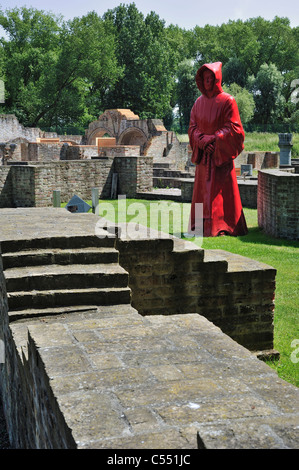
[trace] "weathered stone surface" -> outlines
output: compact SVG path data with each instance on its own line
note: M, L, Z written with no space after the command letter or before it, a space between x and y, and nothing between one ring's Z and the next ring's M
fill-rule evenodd
M135 297L142 307L142 300L151 308L163 307L163 314L143 316L127 302L113 306L111 297L109 305L90 304L78 306L68 303L64 309L55 305L40 312L32 306L17 313L8 310L5 280L0 257L0 286L1 330L4 334L7 360L1 370L1 387L12 446L20 448L91 448L150 449L243 448L298 448L299 410L299 389L278 378L276 373L247 349L236 342L200 313L224 319L227 324L247 337L255 337L264 323L265 329L261 334L271 334L271 315L268 311L275 277L275 270L242 257L234 257L222 252L208 252L205 259L203 251L184 247L173 238L162 239L156 238L135 242L133 251L128 240L118 241L125 248L119 259L130 266L130 255L136 256L138 248L140 272L130 279L133 290L140 278L148 279L148 285L136 288ZM42 227L40 237L32 222L42 216L39 210L31 212L26 210L22 214L20 227L15 221L11 228L5 227L1 244L6 250L18 247L21 251L34 249L34 243L63 248L63 232L67 235L65 243L70 248L71 242L96 245L92 232L97 218L79 214L65 216L58 210L62 226L55 224L50 210L47 221L49 234ZM175 267L183 262L185 252L188 281L193 275L194 297L201 306L196 310L177 313L176 308L180 297L187 301L193 291L185 289L183 277L176 277ZM164 262L170 270L160 275L157 268ZM199 288L208 284L212 292L209 299L208 289L201 295ZM152 272L148 269L153 258ZM48 264L44 271L53 269ZM171 294L171 281L175 288ZM156 296L150 298L151 290Z
M299 189L299 178L298 174L277 170L261 170L258 175L258 225L268 234L275 237L295 240L299 240L299 222L298 211Z
M15 332L28 328L31 339L31 348L36 348L39 367L44 367L53 393L79 448L122 448L151 449L168 448L185 449L201 447L214 448L297 448L299 413L298 404L299 390L278 378L275 372L201 316L194 314L168 316L141 317L135 312L122 316L110 314L105 321L101 320L101 307L96 313L75 313L70 316L46 317L42 323L39 319L10 325ZM144 353L131 348L131 335L126 335L121 344L116 339L117 333L121 339L124 324L136 339L145 337L140 325L151 339ZM182 341L172 340L175 332L182 337ZM100 351L95 337L106 339L100 341ZM61 346L57 347L56 340L61 336Z

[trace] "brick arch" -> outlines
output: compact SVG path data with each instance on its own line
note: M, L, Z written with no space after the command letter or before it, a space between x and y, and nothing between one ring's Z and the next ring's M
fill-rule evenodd
M121 145L138 145L142 147L146 144L147 140L147 138L145 134L141 129L135 127L131 127L127 129L119 136L119 141L117 142Z
M107 134L111 137L115 137L109 130L103 127L99 127L95 129L89 134L87 144L90 145L96 145L96 138L98 138L102 137L106 134Z

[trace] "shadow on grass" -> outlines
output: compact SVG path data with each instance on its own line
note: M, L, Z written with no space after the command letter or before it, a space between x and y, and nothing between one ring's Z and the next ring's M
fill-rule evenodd
M262 229L258 227L252 227L248 229L248 234L244 236L237 237L241 242L248 243L254 243L259 244L272 245L284 247L288 247L299 248L299 241L277 238L270 236L264 233Z

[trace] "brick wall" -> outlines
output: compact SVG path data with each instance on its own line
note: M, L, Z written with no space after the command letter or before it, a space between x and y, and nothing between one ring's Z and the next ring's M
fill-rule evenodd
M0 114L0 142L6 142L12 140L18 137L22 137L30 140L34 140L39 137L41 133L40 129L36 128L26 128L20 124L18 120L15 115L10 115Z
M118 174L118 194L127 194L127 197L135 197L137 192L141 192L150 191L153 185L152 174L153 176L153 159L146 156L141 156L139 157L116 157L114 160L114 172Z
M53 205L53 190L61 190L61 202L67 202L75 194L86 200L91 200L92 187L99 188L99 198L107 199L111 197L112 173L118 173L118 194L125 194L129 197L135 197L137 192L149 191L152 186L152 158L139 156L140 157L98 157L94 159L62 161L39 162L29 165L0 166L0 207L44 207Z
M3 272L2 258L0 254L0 339L4 340L5 348L5 362L0 365L0 393L8 426L10 443L13 448L59 448L75 448L76 445L55 398L49 382L49 378L46 373L35 345L30 337L20 335L18 325L10 326L8 322L8 307L5 281ZM21 346L17 349L16 342Z
M188 150L185 144L181 145L174 132L163 132L161 135L152 137L148 143L148 147L145 154L154 158L154 163L164 163L169 164L169 168L177 169L184 171L186 166L188 162Z
M181 197L183 202L191 202L192 200L194 184L194 180L188 179L183 180L182 178L181 183Z
M268 234L275 237L297 240L299 239L299 174L292 173L278 170L261 170L258 175L258 196L257 200L258 216L258 224Z
M12 179L12 203L13 207L31 207L35 206L35 171L34 167L25 165L17 165L12 167L11 175Z
M263 151L249 152L243 151L234 161L236 168L240 168L242 164L252 164L254 169L260 169L279 168L280 160L279 156L279 152L261 152Z
M47 162L60 159L61 148L63 144L59 143L28 143L27 152L21 156L23 161L40 161ZM23 145L24 150L25 145Z
M273 348L273 320L275 281L276 270L271 267L244 257L216 250L202 250L193 244L183 244L183 240L175 239L174 246L171 239L152 238L145 240L120 240L117 247L120 252L120 263L129 273L129 285L132 290L132 305L142 315L165 315L185 313L198 313L220 327L222 331L247 348L252 350L269 349Z
M60 157L61 160L72 160L89 159L93 157L97 157L98 155L98 147L93 145L76 145L76 146L64 144L61 148Z
M38 207L52 205L52 195L54 190L61 190L61 202L68 202L70 198L76 194L83 199L91 200L91 191L93 187L99 188L99 196L102 198L109 198L111 191L111 171L113 160L107 159L99 160L62 161L53 163L50 165L38 165L34 167L35 179L35 205Z
M279 152L258 152L254 153L248 153L248 159L247 163L252 164L253 168L258 169L262 169L279 168L280 160L279 156Z
M258 183L256 179L254 180L248 179L244 181L240 179L239 181L238 179L238 184L241 200L243 207L253 208L256 209L257 207L257 183Z
M12 176L10 170L10 166L1 166L0 169L0 207L12 207Z
M257 180L251 180L247 179L246 181L239 179L238 184L242 205L244 207L253 208L257 208ZM181 196L183 202L192 202L193 189L194 185L194 180L188 179L181 179L179 182L181 189Z

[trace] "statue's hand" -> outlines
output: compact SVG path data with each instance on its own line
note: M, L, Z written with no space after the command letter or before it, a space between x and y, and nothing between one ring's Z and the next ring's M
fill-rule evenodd
M206 147L214 141L215 141L215 135L213 135L205 134L200 137L198 144L199 148L206 150Z
M215 148L215 147L213 143L209 143L205 148L205 153L208 153L206 154L210 155L214 152Z

